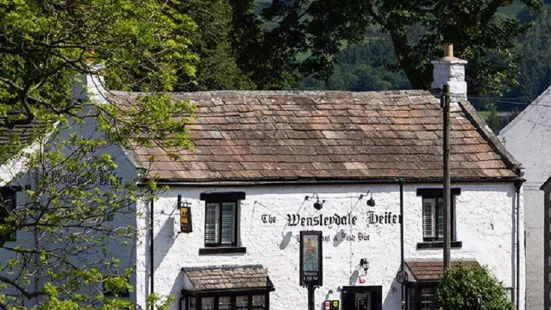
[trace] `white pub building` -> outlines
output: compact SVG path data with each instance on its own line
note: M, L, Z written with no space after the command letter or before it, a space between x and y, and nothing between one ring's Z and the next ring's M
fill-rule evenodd
M159 147L153 146L115 154L122 171L132 172L139 168L147 169L149 176L159 175L159 183L169 187L156 200L136 206L144 217L137 217L138 229L144 232L129 255L136 269L131 281L135 288L129 298L145 309L145 300L152 293L176 296L170 310L235 310L244 309L297 310L307 309L308 299L307 288L300 284L300 269L310 264L300 260L299 238L302 231L321 232L323 284L315 289L315 309L336 306L344 310L367 310L430 309L434 288L442 275L443 206L442 199L442 112L439 99L426 90L379 92L297 92L225 91L171 94L174 99L187 99L197 106L197 119L188 126L195 149L181 152L183 161L173 160ZM508 154L465 97L464 62L449 55L435 62L434 89L448 82L454 98L451 111L452 245L451 254L452 265L483 265L507 287L518 309L524 309L524 245L521 171L519 163ZM111 92L108 100L132 103L136 93Z

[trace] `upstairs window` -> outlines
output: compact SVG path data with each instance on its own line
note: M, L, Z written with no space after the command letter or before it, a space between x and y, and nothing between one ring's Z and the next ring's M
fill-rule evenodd
M422 197L422 219L423 241L427 242L438 241L444 241L444 209L443 190L436 188L429 188L425 189L417 189L417 195ZM455 220L455 212L454 201L455 196L460 194L460 188L453 188L451 191L451 216L450 214L451 222L451 241L455 240L454 226Z
M201 193L201 200L205 200L205 247L237 247L239 242L239 201L245 199L245 192L216 192L214 193Z
M4 242L9 241L15 241L16 237L15 220L13 216L13 212L15 208L16 204L16 192L10 188L5 187L0 189L0 241Z

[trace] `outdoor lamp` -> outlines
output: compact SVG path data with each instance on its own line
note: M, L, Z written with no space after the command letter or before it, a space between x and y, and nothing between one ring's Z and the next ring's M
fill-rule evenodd
M364 269L364 270L366 273L369 267L369 261L368 263L367 259L363 258L360 261L360 267Z
M371 207L374 207L375 205L375 201L372 196L372 193L369 189L365 195L366 197L369 193L370 194L370 198L367 200L366 204ZM359 199L362 199L364 196L364 194L361 194Z
M325 200L320 201L319 197L317 193L313 193L313 195L311 196L307 196L306 195L305 200L309 200L309 198L316 198L316 202L314 202L313 207L317 210L321 210L325 201Z

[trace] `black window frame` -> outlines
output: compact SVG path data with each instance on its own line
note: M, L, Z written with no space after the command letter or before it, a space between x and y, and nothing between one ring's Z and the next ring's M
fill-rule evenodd
M229 297L231 304L231 309L234 310L236 309L236 298L242 296L247 296L248 300L248 310L253 310L253 296L264 296L265 306L265 310L270 310L270 301L269 297L270 293L274 289L267 289L267 290L244 292L235 292L227 291L229 292L210 293L203 293L191 294L182 296L182 302L179 310L201 310L203 302L202 301L203 298L213 298L214 302L214 310L219 310L219 297ZM189 298L195 298L195 309L191 308L189 304Z
M231 248L242 249L239 247L240 215L240 201L245 199L246 196L245 192L205 192L200 194L200 200L205 201L205 212L204 229L205 233L204 238L204 246L207 248ZM233 220L233 242L230 244L222 243L222 205L225 203L234 203L235 206ZM206 227L207 223L207 206L210 204L218 204L218 222L218 238L217 242L207 242L206 235L207 231ZM211 251L207 251L199 254L210 254ZM207 249L200 249L205 250Z
M457 240L457 235L455 229L456 212L455 207L455 197L461 194L461 188L450 188L451 200L450 198L451 206L451 248L458 248L462 247L462 242ZM417 249L426 248L439 248L443 246L443 235L441 240L439 237L425 237L424 230L424 218L422 214L422 222L421 224L423 227L422 231L423 235L423 242L418 243ZM418 188L417 191L417 196L421 196L423 200L424 199L434 199L443 198L443 188ZM434 215L435 227L438 231L438 210L435 210ZM424 205L421 205L422 210Z
M5 223L5 218L9 217L9 212L14 210L17 206L17 190L21 189L8 186L3 186L5 187L0 187L0 208L6 209L7 216L3 216L0 212L0 223ZM13 227L10 233L6 235L0 235L0 242L7 242L16 241L17 234L16 223L12 222ZM3 206L3 202L7 199L10 199L11 197L12 203L11 209L9 210Z

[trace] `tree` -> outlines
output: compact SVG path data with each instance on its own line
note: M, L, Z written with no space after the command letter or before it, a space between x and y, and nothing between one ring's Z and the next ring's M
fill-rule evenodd
M510 310L514 309L514 305L509 301L505 289L501 283L485 269L480 267L473 267L459 266L447 270L438 285L433 300L433 309L462 309L473 310L477 309L477 304L480 300L482 310Z
M173 1L138 0L0 0L0 130L3 141L0 145L0 161L3 170L1 183L5 190L20 188L15 209L13 194L2 193L0 204L0 253L3 263L0 267L0 309L14 309L26 304L30 298L40 297L37 309L56 308L117 309L127 307L129 302L116 298L131 288L126 278L132 273L132 266L124 265L110 250L114 245L127 246L137 238L135 202L151 199L159 191L152 177L144 189L136 190L136 180L121 179L115 175L120 168L110 155L117 148L134 148L154 143L162 147L190 147L186 125L194 110L188 102L171 102L164 92L173 90L181 74L193 78L197 59L188 36L194 33L196 26L189 17L176 11L169 4ZM104 76L111 89L142 91L134 105L113 101L111 97L70 87L82 76L86 74L88 86L103 87L99 74ZM115 298L106 298L105 291L111 291ZM12 243L15 232L23 237ZM117 217L124 221L113 224Z
M512 53L517 39L530 28L513 18L498 17L498 9L512 4L511 0L466 0L456 1L422 0L407 1L377 0L362 1L356 0L317 0L299 1L273 0L271 6L263 11L263 16L267 21L277 22L277 26L265 35L267 50L272 51L270 61L277 60L279 71L293 72L296 67L301 74L321 79L325 79L331 72L334 55L340 51L344 41L357 42L363 39L369 24L379 25L382 31L390 36L399 67L403 70L414 89L428 89L432 80L432 67L429 61L442 57L442 47L445 42L455 43L456 56L468 60L467 75L471 93L489 93L500 94L516 84L515 80L518 73L518 57ZM522 0L520 2L535 10L540 10L543 0ZM298 54L308 55L303 59L295 59Z
M237 29L233 28L233 11L229 0L188 0L172 3L173 8L178 12L189 15L197 25L197 31L187 36L192 42L191 48L199 57L196 67L196 78L188 76L183 76L175 89L179 91L254 89L255 87L247 71L238 66L237 58L237 51L233 50L240 48L234 42L233 32ZM239 25L240 29L244 29L247 25Z

